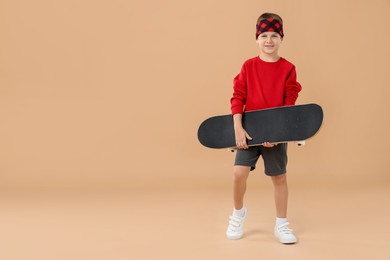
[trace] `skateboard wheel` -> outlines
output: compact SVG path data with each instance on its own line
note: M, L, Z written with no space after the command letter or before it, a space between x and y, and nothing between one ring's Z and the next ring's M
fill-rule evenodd
M298 144L296 145L300 146L304 146L306 142L307 141L300 141L296 143Z

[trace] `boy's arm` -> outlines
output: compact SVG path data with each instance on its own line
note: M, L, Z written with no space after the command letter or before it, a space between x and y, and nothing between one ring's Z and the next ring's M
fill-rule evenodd
M248 145L247 144L246 139L252 140L252 139L243 127L242 124L242 114L241 114L238 113L233 115L234 126L235 134L235 138L237 147L241 149L248 149Z
M231 111L233 115L238 114L242 114L246 103L247 95L247 80L245 64L244 63L239 74L234 78L233 83L233 95L231 99L230 98L231 107Z
M300 83L297 82L297 77L295 67L293 67L286 81L285 90L284 105L287 106L295 105L295 103L298 97L298 93L300 92L302 88L300 84Z
M234 88L233 96L230 101L231 103L231 111L233 116L234 126L236 145L239 149L246 149L248 148L246 140L247 138L251 140L252 139L242 126L242 114L245 106L247 94L246 70L244 63L240 72L234 79L233 82L233 90Z

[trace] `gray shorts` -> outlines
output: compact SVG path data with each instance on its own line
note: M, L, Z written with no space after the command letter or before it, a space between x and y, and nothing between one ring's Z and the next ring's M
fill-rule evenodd
M260 155L263 157L265 172L266 175L270 176L274 176L286 173L287 157L287 143L283 143L269 148L262 146L249 147L248 149L241 149L237 150L235 161L234 165L250 166L252 171L256 168L256 164Z

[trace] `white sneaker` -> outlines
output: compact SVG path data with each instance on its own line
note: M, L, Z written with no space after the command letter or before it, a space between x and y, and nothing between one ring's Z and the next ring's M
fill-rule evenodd
M275 231L274 233L281 243L286 244L292 244L297 242L297 239L293 232L293 230L288 227L289 223L288 222L275 227Z
M245 207L244 210L245 213L243 217L240 217L232 215L229 218L229 224L226 233L228 239L237 240L235 239L240 239L243 235L244 232L243 227L245 220L247 216L247 210Z

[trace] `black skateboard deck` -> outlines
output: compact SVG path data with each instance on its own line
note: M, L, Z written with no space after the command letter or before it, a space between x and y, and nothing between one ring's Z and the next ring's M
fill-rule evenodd
M323 110L318 104L307 104L303 105L287 106L268 109L245 112L243 115L242 122L244 128L253 139L247 141L248 146L258 146L265 142L275 143L296 142L306 140L315 135L321 127L323 120ZM204 121L200 126L198 130L198 138L201 144L209 148L236 148L235 135L232 114L212 117Z

